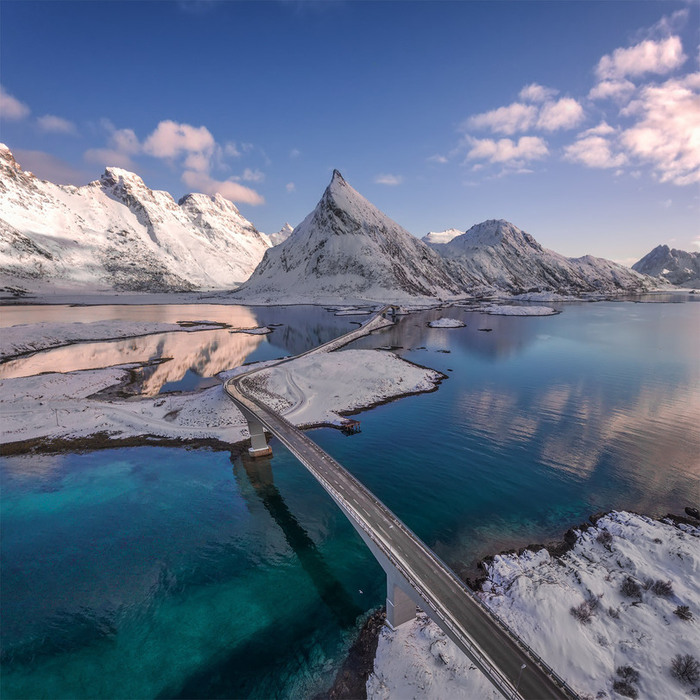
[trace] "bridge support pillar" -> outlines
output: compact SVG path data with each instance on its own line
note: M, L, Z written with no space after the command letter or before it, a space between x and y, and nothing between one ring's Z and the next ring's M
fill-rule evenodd
M251 441L251 446L248 450L250 457L272 456L272 451L267 442L263 426L253 414L242 411L247 422Z
M391 629L394 629L416 617L416 605L406 593L397 585L393 576L387 574L386 622Z

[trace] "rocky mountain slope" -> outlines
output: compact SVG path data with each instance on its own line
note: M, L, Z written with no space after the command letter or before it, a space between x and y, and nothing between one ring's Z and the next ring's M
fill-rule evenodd
M107 168L101 179L82 187L61 186L36 178L32 173L23 171L6 146L0 144L0 287L32 291L187 291L197 289L231 289L246 280L270 244L231 202L218 195L189 194L176 203L169 193L150 190L139 176L118 168Z
M700 252L688 252L676 249L672 249L667 245L659 245L633 265L632 269L644 274L660 278L672 284L692 288L700 288Z
M461 294L462 290L446 262L435 252L380 211L349 185L337 170L315 210L298 226L286 241L266 251L264 258L251 277L234 295L239 298L262 303L282 303L286 301L328 302L360 299L373 301L406 300L415 302L438 298L450 298Z
M431 243L431 247L442 255L446 260L456 263L462 285L467 289L493 287L513 293L532 291L553 291L564 293L642 291L658 286L659 282L611 261L590 256L578 258L568 258L544 248L531 236L505 220L488 220L472 227L464 233L443 244Z

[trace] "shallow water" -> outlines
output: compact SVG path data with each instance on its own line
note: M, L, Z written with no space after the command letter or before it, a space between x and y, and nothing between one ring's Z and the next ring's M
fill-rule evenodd
M145 447L52 457L0 459L2 546L2 697L307 697L329 685L353 635L361 613L382 602L384 576L344 517L304 469L273 439L274 459L251 462L220 452ZM362 433L348 437L330 429L314 430L311 436L352 471L449 563L466 575L477 557L507 546L547 540L599 510L625 507L655 514L680 510L700 493L700 451L700 304L562 304L563 313L549 318L490 317L460 309L424 312L403 318L397 326L356 342L352 347L403 346L396 351L409 360L441 370L448 376L438 391L382 405L361 414ZM299 315L277 350L286 355L341 333L349 322L321 310L305 327ZM467 328L429 329L426 322L444 315L465 320ZM280 323L289 310L269 311Z

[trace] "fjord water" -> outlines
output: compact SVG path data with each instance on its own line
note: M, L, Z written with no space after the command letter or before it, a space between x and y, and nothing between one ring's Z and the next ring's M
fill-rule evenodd
M274 459L255 462L223 452L147 447L55 456L3 458L0 464L2 495L2 675L0 689L3 698L121 697L309 697L330 684L363 612L382 603L384 576L344 517L304 468L273 439ZM486 316L463 309L435 310L403 317L398 325L356 342L351 347L389 347L410 361L443 371L447 377L436 392L402 399L361 413L362 433L349 437L330 429L315 430L310 435L360 479L458 572L471 575L474 558L507 547L548 540L597 511L622 507L658 515L693 503L700 489L700 356L700 304L687 302L565 304L561 315L535 318ZM318 309L305 327L300 313L292 330L277 335L279 355L300 351L300 339L343 333L349 321ZM429 329L426 322L442 316L461 318L467 328Z

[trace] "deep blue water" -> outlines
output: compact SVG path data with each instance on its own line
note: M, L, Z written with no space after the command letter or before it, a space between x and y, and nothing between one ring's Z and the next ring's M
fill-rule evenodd
M274 459L251 462L220 452L145 447L46 457L0 459L1 512L2 698L131 697L309 697L329 685L365 612L382 603L384 575L328 496L277 441L273 441ZM353 347L402 346L396 351L410 361L443 371L448 377L436 392L405 398L361 413L362 433L348 437L330 429L314 430L311 436L355 474L459 572L470 574L476 557L507 547L551 539L598 510L629 508L655 514L681 510L700 494L700 304L565 304L561 315L542 318L491 317L456 309L410 315L397 326L354 343ZM305 328L299 315L270 352L293 353L314 339L340 332L338 318L317 313ZM464 319L466 329L428 329L427 322L442 315Z

